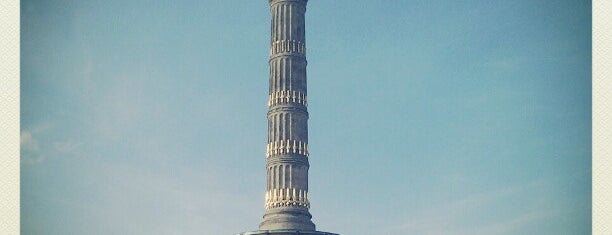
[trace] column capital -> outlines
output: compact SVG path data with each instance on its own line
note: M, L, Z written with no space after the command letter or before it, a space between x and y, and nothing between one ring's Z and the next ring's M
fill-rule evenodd
M268 0L271 7L272 6L273 6L280 3L294 3L303 5L304 8L309 0ZM305 8L302 9L305 11Z
M307 0L268 0L270 4L272 4L280 2L295 2L306 3L309 1Z

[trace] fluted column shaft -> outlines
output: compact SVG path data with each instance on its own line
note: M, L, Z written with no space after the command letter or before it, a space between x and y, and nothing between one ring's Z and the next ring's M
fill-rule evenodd
M314 230L315 226L311 221L311 216L308 210L310 206L308 199L308 170L309 166L307 94L306 71L305 16L307 0L269 0L271 17L270 66L268 128L268 140L266 148L267 183L264 221L260 225L261 230L290 229Z

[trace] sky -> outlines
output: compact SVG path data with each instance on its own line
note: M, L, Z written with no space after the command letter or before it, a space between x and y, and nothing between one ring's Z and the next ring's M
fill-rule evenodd
M350 235L385 234L458 235L591 234L591 1L568 0L464 1L412 0L390 1L353 0L313 1L309 2L306 15L309 107L309 192L312 215L318 230ZM264 212L266 127L270 18L268 1L155 1L21 0L21 234L232 234L257 229Z

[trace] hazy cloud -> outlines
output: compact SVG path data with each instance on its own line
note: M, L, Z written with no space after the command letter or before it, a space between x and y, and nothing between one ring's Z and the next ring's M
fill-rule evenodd
M504 234L512 232L526 225L540 220L554 215L558 211L544 211L537 210L518 215L512 218L495 223L468 231L464 231L458 234L483 235L489 235Z
M66 140L68 141L59 142L55 142L54 145L55 150L59 151L61 153L71 153L75 151L78 147L82 145L82 143L71 141L73 140Z
M527 191L545 186L545 181L541 180L534 180L534 181L524 184L500 188L496 190L479 193L468 196L452 202L442 204L427 211L422 213L416 214L407 219L408 222L402 223L392 227L389 231L398 232L408 232L427 235L428 234L460 234L483 235L502 234L512 231L532 222L539 220L552 215L552 212L543 212L535 208L531 208L509 219L495 222L482 227L469 227L457 228L454 223L460 220L467 215L473 215L480 214L484 210L492 205L497 205L510 197L523 194Z
M32 164L41 162L46 158L41 154L39 145L37 140L33 137L32 132L28 131L22 131L20 138L20 145L21 149L20 150L22 163Z

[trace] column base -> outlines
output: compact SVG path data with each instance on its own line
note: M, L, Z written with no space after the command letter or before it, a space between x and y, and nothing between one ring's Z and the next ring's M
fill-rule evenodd
M257 230L259 231L255 231L240 233L235 235L338 235L340 234L326 232L318 231L311 231L291 230Z
M259 224L259 230L263 231L284 230L314 231L316 230L315 225L311 220L312 216L309 212L307 208L299 206L288 206L290 207L285 207L268 209L263 217L264 221Z

